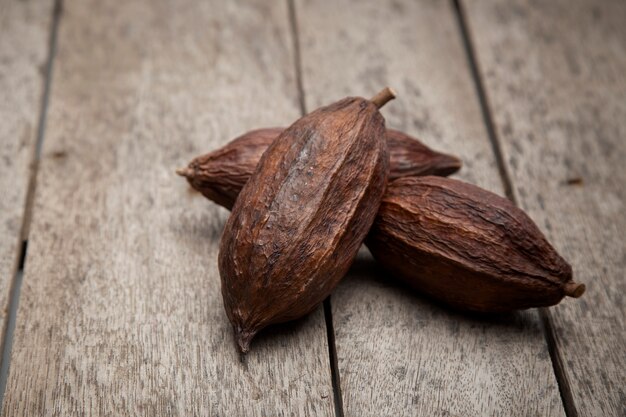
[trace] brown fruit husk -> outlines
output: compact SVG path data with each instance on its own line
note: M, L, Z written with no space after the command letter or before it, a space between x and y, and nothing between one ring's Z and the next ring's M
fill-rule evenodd
M255 130L245 133L221 148L192 160L187 167L176 171L181 175L186 177L192 187L209 199L226 208L231 210L239 193L254 170L263 153L269 146L273 140L283 132L284 128L275 127ZM432 175L447 176L459 170L462 164L460 160L453 156L434 151L416 139L402 132L387 128L387 133L390 162L389 181L404 176Z
M268 325L297 319L307 314L326 298L349 268L374 219L384 191L389 170L389 159L384 122L378 108L394 96L388 88L369 101L362 98L347 98L304 116L277 137L268 148L236 200L222 236L218 259L225 309L234 329L237 342L242 352L246 352L254 335Z
M459 309L483 312L502 312L557 304L564 296L580 297L586 286L572 281L572 268L555 250L530 218L508 200L476 186L452 179L431 176L399 178L389 184L373 226L365 242L377 261L416 289L437 300Z
M263 153L269 146L285 129L281 128L265 128L250 131L234 139L223 147L209 153L196 157L189 163L187 168L183 168L176 171L179 175L186 177L192 188L201 193L207 198L224 207L231 210L237 197L255 169Z

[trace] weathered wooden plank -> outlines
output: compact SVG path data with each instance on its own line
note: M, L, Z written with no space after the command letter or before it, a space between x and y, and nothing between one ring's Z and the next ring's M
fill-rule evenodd
M37 128L44 85L45 65L48 52L48 40L53 0L37 0L25 2L14 0L0 0L0 341L4 341L5 322L8 310L10 286L17 268L22 240L25 207L37 139Z
M8 416L39 415L297 415L307 416L332 415L334 411L325 322L321 308L301 322L259 335L245 359L239 357L222 304L216 261L218 242L227 213L191 192L173 170L188 161L192 156L222 144L239 133L258 126L285 125L300 115L286 2L254 2L141 1L112 3L95 1L66 1L61 22L47 129L34 209L31 241L19 309L3 412Z
M459 315L432 303L394 282L388 274L378 269L368 254L363 254L346 280L331 297L342 392L346 415L372 416L457 415L563 415L561 400L537 312L533 311L489 319ZM502 194L502 187L483 121L454 12L449 2L373 1L296 2L303 64L303 81L307 107L311 108L347 94L369 95L387 84L397 89L400 97L383 108L389 125L415 135L434 147L461 155L465 165L460 177Z
M530 213L573 266L576 279L587 284L587 293L579 300L568 300L551 310L557 348L563 368L563 384L570 389L574 407L580 416L623 416L626 411L626 311L624 307L626 252L624 237L626 233L626 166L626 2L589 0L537 2L491 0L486 2L467 2L467 13L497 131L519 204Z

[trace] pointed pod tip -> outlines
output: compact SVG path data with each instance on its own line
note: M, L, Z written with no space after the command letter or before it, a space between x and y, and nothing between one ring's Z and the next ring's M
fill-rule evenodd
M448 176L453 174L457 172L461 169L463 165L462 161L458 158L454 156L443 153L440 153L434 150L431 157L432 161L432 169L423 175Z
M581 297L584 293L586 289L586 288L585 284L579 283L577 283L573 281L570 281L566 283L564 287L564 291L565 295L570 297L577 298Z
M460 170L463 165L462 160L454 156L446 154L442 154L442 159L441 161L442 169L446 171L446 175L452 174Z
M180 168L175 171L177 175L182 176L187 178L191 177L191 176L193 172L187 167L183 168Z
M250 344L252 340L257 333L253 331L237 330L236 328L235 333L235 337L239 348L242 354L246 354L250 348Z
M460 169L463 165L463 163L461 159L457 157L451 155L447 155L450 166L456 168L456 169Z

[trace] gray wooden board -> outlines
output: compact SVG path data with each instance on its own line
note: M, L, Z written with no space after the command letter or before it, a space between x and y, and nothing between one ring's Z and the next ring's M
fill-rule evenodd
M332 296L332 309L344 406L347 416L484 415L495 416L564 415L558 388L538 315L535 310L493 318L484 318L461 315L434 304L398 284L385 272L377 268L368 253L362 253L348 277ZM364 1L312 2L296 1L303 68L303 82L307 108L311 109L346 95L371 95L387 84L398 90L399 97L382 109L389 126L407 131L435 148L460 155L465 165L459 177L502 194L502 186L481 114L454 12L449 2Z
M568 300L551 310L557 346L564 369L565 383L570 386L575 408L581 416L622 416L626 414L626 312L624 306L626 255L624 240L626 231L626 1L568 1L536 2L493 0L482 2L467 2L468 18L497 131L519 203L528 211L573 267L576 280L587 283L587 293L579 300Z
M46 0L25 2L14 0L0 0L0 340L4 340L5 323L9 301L10 287L18 265L18 259L22 241L22 226L24 222L25 207L35 150L37 135L37 126L44 83L44 72L48 49L48 38L51 19L52 1Z
M240 359L222 304L216 258L219 238L227 212L193 193L173 171L194 156L222 144L238 134L258 126L286 125L300 115L286 2L234 2L160 1L108 2L66 0L61 20L48 122L34 208L29 255L21 295L3 413L8 416L43 415L83 416L108 415L154 416L159 415L201 416L278 415L318 416L335 414L324 316L321 308L302 321L265 332L253 343L251 353Z

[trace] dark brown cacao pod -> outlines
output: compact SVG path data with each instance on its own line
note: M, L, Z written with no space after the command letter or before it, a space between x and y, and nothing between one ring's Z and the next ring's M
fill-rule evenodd
M585 286L572 281L572 268L555 250L530 218L508 200L476 186L452 179L431 176L399 178L389 184L373 226L365 242L376 260L411 286L433 298L459 309L483 312L501 312L556 304L565 296L579 297L584 292Z
M231 209L239 193L254 170L263 153L285 128L264 128L245 133L221 148L192 160L187 167L176 171L181 175L186 177L192 187L211 200L224 207ZM387 133L390 162L389 181L403 176L434 175L447 176L459 170L462 164L460 160L453 156L434 151L416 139L402 132L387 128Z
M389 162L384 120L377 108L393 97L391 90L386 89L370 101L362 98L347 98L302 117L275 139L264 154L236 201L225 227L220 245L218 260L225 309L234 329L237 342L242 352L246 352L254 335L268 325L297 319L307 314L326 298L348 270L376 215L387 181Z

